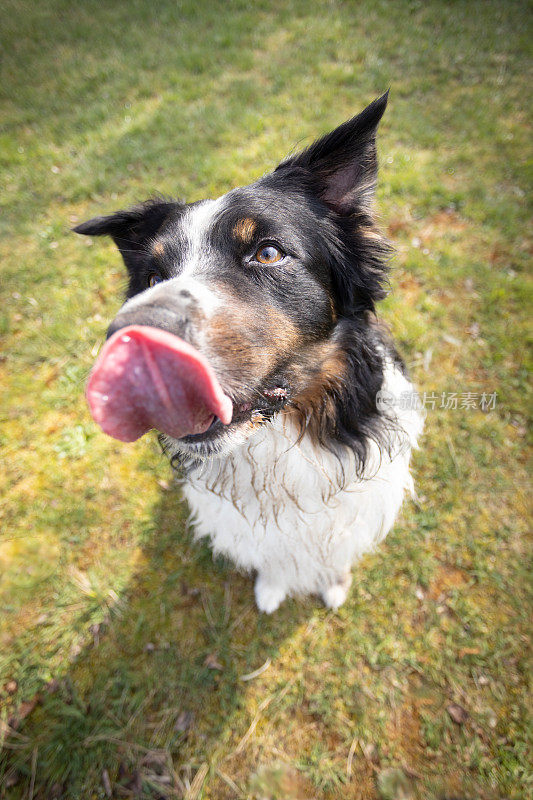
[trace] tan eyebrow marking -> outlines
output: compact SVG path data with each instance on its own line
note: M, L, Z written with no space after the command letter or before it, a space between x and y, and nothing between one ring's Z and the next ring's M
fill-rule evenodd
M164 245L160 242L156 242L153 246L152 250L154 255L161 256L165 253L165 249Z
M235 238L241 239L245 243L250 243L257 226L255 221L250 218L243 218L236 223L232 231Z

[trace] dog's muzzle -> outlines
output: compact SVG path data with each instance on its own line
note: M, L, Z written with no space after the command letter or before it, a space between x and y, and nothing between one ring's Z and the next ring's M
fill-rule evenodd
M198 298L187 288L168 281L142 293L126 302L108 329L107 340L90 375L86 394L93 418L106 433L122 441L133 441L153 428L174 438L181 438L206 432L217 418L224 424L231 423L233 411L232 401L224 392L210 363L191 342L191 330L196 329L194 322L203 316Z

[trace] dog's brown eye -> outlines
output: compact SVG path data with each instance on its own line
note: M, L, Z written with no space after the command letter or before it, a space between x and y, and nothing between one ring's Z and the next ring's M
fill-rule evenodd
M254 258L259 262L265 264L272 264L276 263L282 259L284 255L278 248L273 245L269 244L259 248L255 254Z
M148 282L150 288L161 282L162 280L161 276L156 273L154 273L149 276Z

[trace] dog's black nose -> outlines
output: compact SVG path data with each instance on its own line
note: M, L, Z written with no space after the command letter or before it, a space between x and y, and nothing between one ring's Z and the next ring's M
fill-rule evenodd
M200 311L198 300L190 289L179 281L162 281L147 292L145 297L142 293L135 296L126 302L110 325L107 332L107 339L119 330L130 325L139 325L160 328L183 338L190 323L196 318Z
M135 325L154 327L167 331L183 338L190 320L188 313L182 307L172 308L159 305L142 305L130 310L126 308L117 315L110 325L107 332L108 339L116 332L128 326Z

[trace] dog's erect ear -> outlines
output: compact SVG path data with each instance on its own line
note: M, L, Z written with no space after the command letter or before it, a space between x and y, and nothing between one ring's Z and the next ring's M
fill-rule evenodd
M93 236L110 235L120 251L128 269L134 268L139 255L146 251L146 244L156 233L168 216L179 207L179 203L154 199L141 204L128 210L119 211L111 215L97 217L76 226L73 231L80 234Z
M377 127L387 105L388 90L384 95L375 100L358 115L344 123L312 144L309 148L280 164L278 169L290 166L300 167L311 173L318 179L321 199L331 208L340 215L349 215L358 209L364 208L373 196L377 179L376 133Z

